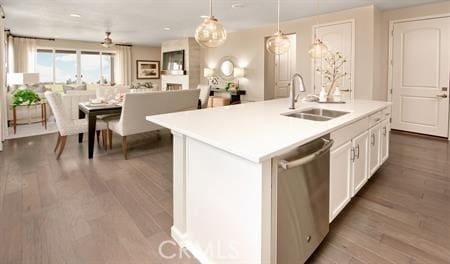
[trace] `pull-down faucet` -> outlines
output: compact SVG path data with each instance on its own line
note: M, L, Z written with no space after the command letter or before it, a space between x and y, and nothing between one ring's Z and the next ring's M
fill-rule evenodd
M289 109L295 109L295 104L300 94L296 95L298 96L295 95L296 85L296 79L299 79L300 81L300 85L299 90L300 92L304 92L306 91L304 82L303 78L300 74L296 73L292 76L289 86L290 86L290 92L289 103L290 101Z

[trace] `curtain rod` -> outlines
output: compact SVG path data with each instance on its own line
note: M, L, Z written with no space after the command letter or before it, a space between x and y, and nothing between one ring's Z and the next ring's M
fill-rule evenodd
M36 37L28 36L16 35L12 34L10 30L8 29L4 31L7 32L8 32L8 36L10 36L14 38L18 38L33 39L42 40L53 41L57 40L54 38L50 38ZM131 47L134 45L130 44L114 44L117 46L122 46Z
M4 30L10 33L8 33L8 36L10 36L14 38L20 38L29 39L46 40L51 41L55 41L55 38L47 38L37 37L27 36L15 35L11 33L10 32L9 30Z

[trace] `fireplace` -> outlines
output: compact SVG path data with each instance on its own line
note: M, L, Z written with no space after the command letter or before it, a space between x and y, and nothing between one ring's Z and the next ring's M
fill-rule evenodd
M169 91L182 90L182 84L176 83L167 83L166 86L166 90Z

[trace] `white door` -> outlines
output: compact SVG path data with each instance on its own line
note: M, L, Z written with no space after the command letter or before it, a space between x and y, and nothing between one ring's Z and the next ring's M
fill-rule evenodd
M347 204L351 200L350 188L350 184L352 169L352 142L350 141L345 144L330 152L330 198L329 221L331 222L340 212Z
M313 36L314 32L321 41L326 45L331 52L339 52L344 55L347 61L344 65L343 69L348 75L339 81L338 86L342 93L343 99L346 101L353 99L353 87L352 76L354 76L353 72L354 56L354 37L353 35L354 21L346 21L332 24L318 25L313 27ZM313 63L313 73L315 88L315 92L319 93L322 85L324 82L321 73L316 71L317 68L325 67L323 59L315 59Z
M353 139L353 147L354 151L353 158L352 188L352 196L354 196L364 185L367 181L368 177L368 132L366 132Z
M296 68L296 36L297 35L293 34L288 35L290 42L290 47L289 51L283 54L279 55L275 55L275 98L281 98L289 96L289 85L291 77L294 73Z
M398 23L394 24L392 55L392 100L393 104L392 123L392 128L402 130L444 137L448 137L449 107L448 89L450 66L449 62L450 40L450 18L441 18Z
M379 168L380 164L380 137L381 123L377 125L370 129L369 134L369 175L367 176L371 177L376 171Z

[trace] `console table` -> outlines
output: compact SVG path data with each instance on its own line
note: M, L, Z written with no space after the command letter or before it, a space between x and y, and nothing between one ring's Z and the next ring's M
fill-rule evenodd
M12 105L13 117L13 127L14 135L16 134L17 120L17 110L16 112L17 107L25 107L36 106L40 106L41 110L41 120L40 120L37 122L41 122L45 129L47 129L47 115L46 104L47 104L45 100L40 100L42 101L38 102L28 105L29 104L23 105L18 105L16 106Z
M227 90L219 88L212 88L210 91L210 96L214 96L216 92L217 93L226 93L230 95L230 100L231 98L230 104L237 104L241 103L241 97L242 95L246 95L246 90Z

